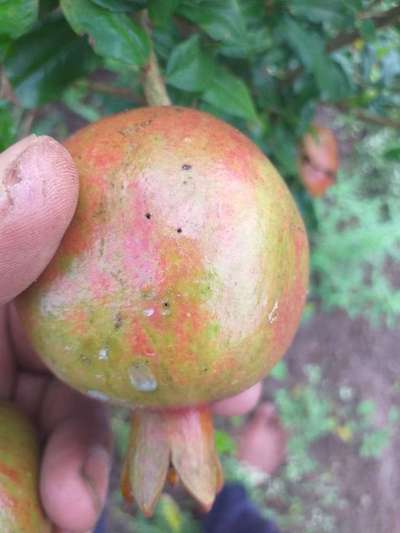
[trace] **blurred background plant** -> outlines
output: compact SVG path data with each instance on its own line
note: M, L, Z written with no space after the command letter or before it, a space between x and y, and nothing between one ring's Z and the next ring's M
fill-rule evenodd
M345 313L349 320L361 317L381 336L397 325L400 312L399 270L400 256L400 227L398 210L400 194L400 6L393 0L144 0L0 0L0 151L28 133L49 134L61 140L74 130L105 115L145 104L142 75L153 47L173 104L200 108L226 120L251 137L275 163L295 197L305 219L311 243L312 272L310 298L303 320L308 333L317 338L313 324L322 312L327 313L324 324L337 320L334 309ZM284 530L308 533L338 531L340 514L350 505L331 460L314 453L333 439L361 464L382 461L397 432L399 415L395 402L398 397L398 369L392 355L382 353L380 370L372 369L383 390L392 390L383 419L376 391L369 395L359 386L357 372L349 376L350 385L339 382L329 362L330 345L321 346L317 362L307 353L299 357L300 368L294 366L289 353L288 366L280 363L266 383L265 395L274 400L290 436L287 463L275 479L266 479L237 462L233 436L241 420L233 421L217 433L217 445L222 454L227 478L244 481L260 508L278 521ZM200 525L188 502L165 495L152 521L123 512L117 489L111 496L112 511L121 531L195 533ZM339 171L328 174L330 187L321 198L315 198L298 169L300 160L325 175L324 158L302 153L302 140L318 123L332 130L341 158ZM118 447L125 447L127 429L123 412L115 411L114 423ZM348 349L350 359L365 349L353 337ZM149 15L151 35L142 27L144 9ZM368 369L374 364L360 358Z

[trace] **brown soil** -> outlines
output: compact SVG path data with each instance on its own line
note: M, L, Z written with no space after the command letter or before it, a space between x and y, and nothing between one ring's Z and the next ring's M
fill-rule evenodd
M383 426L390 406L399 405L400 401L399 383L400 375L400 328L390 330L385 328L373 329L364 319L350 320L343 311L329 314L318 313L299 331L286 359L289 368L290 380L304 381L303 366L310 363L318 364L322 367L327 393L334 395L340 386L350 386L360 399L372 399L377 407L376 426ZM370 460L362 459L357 450L341 443L339 439L329 438L319 442L315 451L319 459L328 469L332 466L337 472L340 486L340 493L348 502L347 508L339 513L340 533L400 533L400 508L398 502L400 491L400 466L399 461L400 435L398 431L389 448L385 450L380 460Z

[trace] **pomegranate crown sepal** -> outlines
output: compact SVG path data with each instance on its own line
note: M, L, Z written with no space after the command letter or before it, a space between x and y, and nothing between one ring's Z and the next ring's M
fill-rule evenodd
M145 516L151 516L167 480L172 480L176 474L190 494L199 502L204 511L209 511L217 494L223 485L223 477L221 465L215 449L214 432L211 411L206 407L200 408L186 408L170 410L135 411L133 415L129 445L122 474L121 485L125 500L130 503L135 501Z

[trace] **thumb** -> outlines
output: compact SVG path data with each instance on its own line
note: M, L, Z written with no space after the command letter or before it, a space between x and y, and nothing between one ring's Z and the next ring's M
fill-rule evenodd
M63 146L48 136L37 137L33 135L16 144L0 155L0 304L5 303L27 288L40 274L53 256L70 221L75 210L78 196L78 174L71 157Z

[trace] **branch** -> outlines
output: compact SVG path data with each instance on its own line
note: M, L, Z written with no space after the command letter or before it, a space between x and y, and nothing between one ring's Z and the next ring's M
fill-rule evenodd
M35 110L27 110L22 114L22 119L19 126L18 139L22 139L27 136L31 133L33 123L35 119L37 111Z
M151 106L154 105L165 106L172 105L166 89L164 81L161 74L156 55L152 45L148 62L143 69L143 87L147 103ZM151 31L150 24L146 9L141 16L141 22L142 26L150 38L151 43Z
M325 49L327 53L331 53L354 42L361 37L360 31L355 30L353 31L340 33L328 42ZM397 6L384 12L365 19L373 22L376 30L389 26L393 25L396 21L400 19L400 6ZM298 76L302 74L304 70L304 66L299 66L286 74L282 80L285 85L294 81Z
M396 129L400 129L400 120L390 119L392 118L377 115L373 115L360 110L354 109L354 110L343 104L338 104L334 106L334 107L341 112L346 113L350 113L358 120L367 123L380 126L393 128Z
M84 82L87 87L92 91L115 96L119 96L124 98L135 103L143 105L143 101L141 101L134 95L130 89L121 87L117 87L100 82L92 81L89 80Z
M363 19L373 22L375 29L386 27L394 24L397 19L400 19L400 5L393 8L369 18ZM358 30L353 30L355 31L340 34L327 43L326 51L329 53L348 45L352 43L356 40L362 36Z
M16 97L14 92L13 91L10 83L6 75L4 68L0 64L0 98L4 99L14 104L15 105L19 105Z

